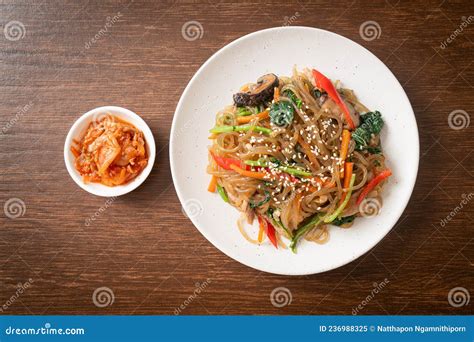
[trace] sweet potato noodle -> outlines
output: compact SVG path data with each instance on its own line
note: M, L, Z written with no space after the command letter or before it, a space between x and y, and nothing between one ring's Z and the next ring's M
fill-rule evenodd
M148 162L148 158L146 148L146 144L143 133L131 124L116 117L108 113L107 115L97 120L90 123L85 134L81 140L73 140L73 144L71 150L75 157L75 167L82 176L85 183L93 182L111 186L123 185L129 182L139 175L146 166Z
M339 81L333 82L317 70L304 69L301 73L295 68L291 77L268 74L259 78L256 83L245 84L233 97L234 104L226 107L217 113L215 127L210 130L212 144L209 148L209 160L207 171L212 177L208 190L219 193L224 201L238 209L250 224L257 217L261 229L256 240L250 237L243 228L244 220L239 220L238 227L246 239L253 243L262 243L266 236L275 247L284 247L281 236L290 240L290 248L294 251L299 240L304 239L323 244L329 239L329 225L349 228L357 217L376 215L382 206L382 187L391 172L386 166L380 138L383 121L380 111L370 111L358 100L353 91L342 87Z

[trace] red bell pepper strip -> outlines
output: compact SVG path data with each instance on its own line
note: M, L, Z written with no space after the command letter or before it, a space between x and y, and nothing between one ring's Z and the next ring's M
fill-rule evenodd
M278 249L278 245L277 241L275 228L273 226L269 221L260 216L258 216L258 219L260 223L264 220L266 221L267 227L266 232L267 236L272 244Z
M230 165L234 165L241 169L249 171L252 167L239 160L231 158L221 157L210 151L211 155L217 164L221 167L226 170L233 170ZM282 179L285 179L293 183L297 183L301 182L297 178L292 175L285 173L280 173L276 176ZM266 170L270 175L271 171L270 168L254 167L258 171Z
M380 173L374 178L371 180L360 194L357 200L356 204L359 205L367 195L371 191L383 180L387 178L392 175L392 173L390 169L386 169Z
M312 68L312 73L316 83L317 87L326 91L331 99L340 107L343 112L348 125L351 130L355 129L354 123L351 117L349 109L332 83L330 79L329 79L324 75L318 71Z
M239 160L231 158L221 157L210 151L210 153L213 158L218 165L226 170L232 170L230 166L234 165L242 169L247 170L250 168L245 164Z
M271 223L267 221L267 235L272 244L274 245L277 250L278 248L278 244L277 242L275 229Z

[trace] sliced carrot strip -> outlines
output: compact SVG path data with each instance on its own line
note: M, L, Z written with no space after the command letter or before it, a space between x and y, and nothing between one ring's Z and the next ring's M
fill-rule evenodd
M295 197L294 202L295 200L295 209L294 207L295 212L298 212L299 211L302 197L302 193L298 193Z
M302 136L299 136L298 141L298 142L302 147L304 151L304 152L308 157L310 162L318 168L320 167L320 165L316 157L312 151L308 143L305 142Z
M340 153L340 158L343 163L344 163L347 157L351 136L351 134L349 130L344 129L342 133L342 137ZM344 178L344 169L342 168L341 167L340 178Z
M349 145L351 137L351 133L349 130L345 129L344 129L342 133L342 140L341 145L340 156L341 160L345 160L347 157Z
M263 179L266 177L266 173L260 172L250 171L244 170L240 168L233 164L231 164L230 167L233 170L243 176L244 176L257 179Z
M257 114L246 116L237 117L237 123L239 124L243 124L248 123L255 120L259 121L265 119L269 117L269 111L267 110L264 111Z
M217 181L217 177L214 175L213 175L210 182L208 187L208 191L214 193L216 191Z
M263 240L263 234L265 230L265 228L263 220L259 217L258 216L259 226L258 241L260 244Z
M346 162L345 165L345 172L344 183L343 185L344 189L349 189L350 183L351 178L353 173L353 163L351 162ZM340 202L341 203L343 202L347 194L347 192L343 192Z
M274 100L275 102L279 100L280 94L279 89L280 88L276 87L274 89Z

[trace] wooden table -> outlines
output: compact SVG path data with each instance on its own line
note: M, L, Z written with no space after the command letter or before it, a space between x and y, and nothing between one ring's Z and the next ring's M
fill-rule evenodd
M5 314L350 314L361 304L360 314L473 314L473 304L451 306L447 297L451 290L474 295L474 246L473 233L474 205L469 201L459 210L463 197L474 192L473 122L467 125L474 113L473 89L474 81L473 54L474 24L461 25L474 10L474 2L466 0L454 3L446 1L332 1L316 3L275 1L264 4L234 4L230 2L167 3L132 1L109 2L99 5L96 1L33 2L6 0L0 3L0 18L5 31L0 35L1 59L0 67L1 133L0 204L10 206L0 217L0 306ZM416 187L407 209L389 235L370 252L348 265L326 273L311 276L285 277L263 273L244 266L228 258L206 240L183 214L172 184L169 166L168 145L171 122L177 102L186 84L200 66L216 51L231 41L253 31L281 25L314 26L339 33L367 47L390 67L407 92L416 114L421 140L420 168ZM82 113L101 105L117 105L132 109L147 121L155 135L158 152L156 164L146 183L136 191L111 202L84 192L70 179L63 162L63 144L70 126ZM292 303L280 308L271 304L270 294L276 287L286 287L291 293ZM182 29L188 21L197 21L203 26L202 37L192 40L183 38ZM377 36L363 36L358 31L371 20ZM373 295L374 284L387 283L379 293ZM455 216L448 223L441 221L451 213ZM392 132L402 139L404 132ZM16 203L21 212L13 211Z

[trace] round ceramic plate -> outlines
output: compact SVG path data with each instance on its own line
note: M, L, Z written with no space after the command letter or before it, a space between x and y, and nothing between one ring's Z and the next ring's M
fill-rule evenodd
M302 275L323 272L342 266L361 256L377 244L393 227L405 209L415 184L419 159L419 143L417 126L412 108L402 87L388 68L375 56L365 48L350 40L337 34L319 29L304 27L279 27L256 32L245 36L229 44L217 52L201 67L188 84L178 104L173 121L170 139L171 170L176 191L186 213L198 229L213 245L232 258L248 266L267 272L286 275ZM381 134L384 153L394 174L383 189L383 206L378 216L367 218L358 218L349 230L329 225L330 239L328 243L321 245L303 240L298 244L297 255L288 250L276 249L267 242L261 245L255 245L246 241L239 232L236 222L240 214L235 208L222 201L221 197L206 190L211 177L205 172L208 161L209 131L214 125L215 115L219 110L233 102L232 96L243 84L254 81L263 74L290 75L294 64L300 69L305 67L316 68L333 80L341 80L344 87L353 89L358 97L370 110L380 110L386 123ZM256 235L256 225L249 230Z

